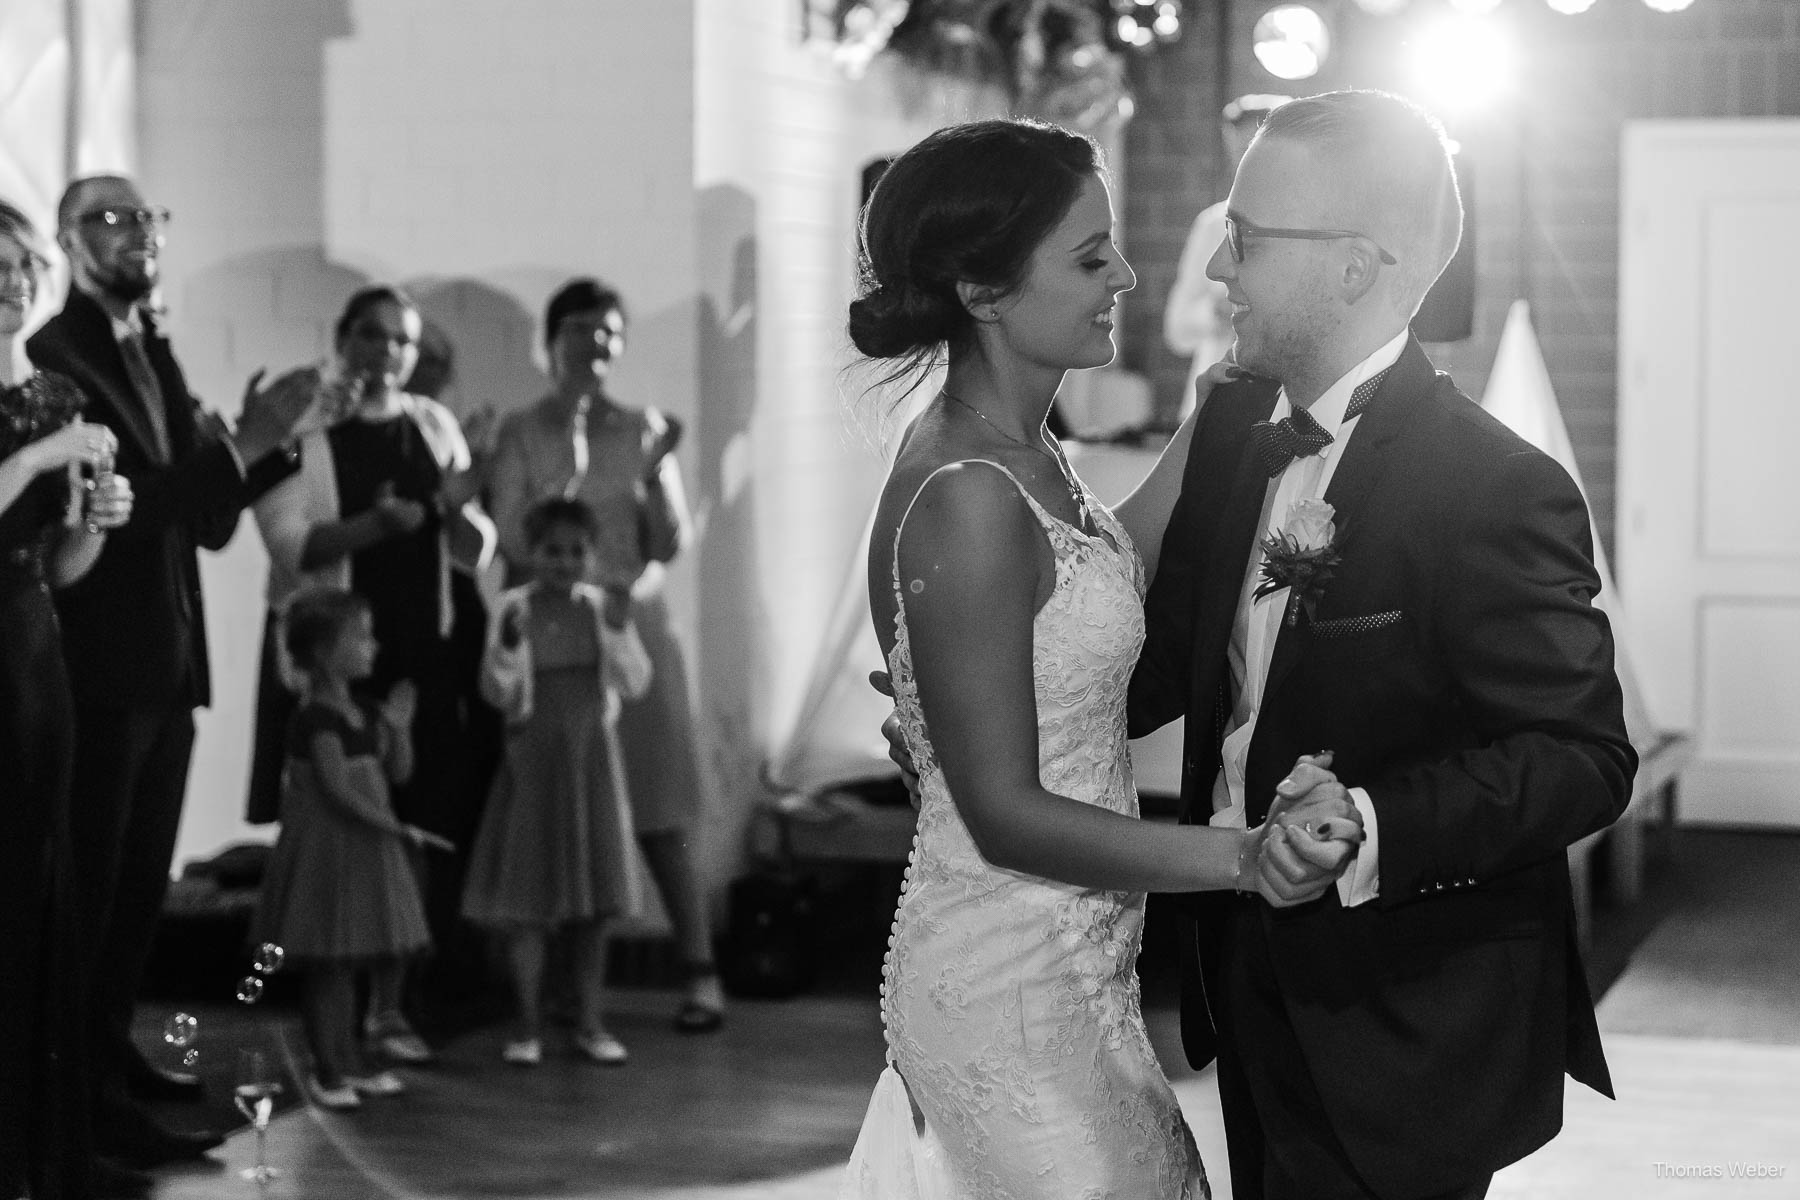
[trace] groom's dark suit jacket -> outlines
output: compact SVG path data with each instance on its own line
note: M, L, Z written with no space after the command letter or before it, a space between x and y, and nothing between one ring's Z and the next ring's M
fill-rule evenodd
M1332 749L1339 779L1369 792L1379 823L1379 899L1345 910L1334 892L1299 909L1202 907L1194 946L1205 984L1183 989L1183 1042L1195 1067L1214 1058L1216 1001L1235 962L1218 948L1220 922L1238 919L1265 941L1286 1015L1334 1130L1361 1176L1381 1194L1421 1195L1448 1189L1531 1151L1560 1128L1563 1073L1612 1094L1577 947L1565 848L1623 812L1637 761L1626 737L1609 623L1590 601L1599 588L1586 505L1567 472L1472 403L1410 341L1356 428L1324 498L1335 506L1342 560L1310 619L1280 629L1247 762L1247 798L1254 825L1298 755ZM1232 626L1269 479L1248 451L1250 425L1271 415L1276 385L1253 379L1217 390L1204 407L1147 604L1149 636L1130 690L1134 737L1185 714L1183 819L1204 822L1221 760L1219 734L1235 693L1227 656ZM1258 1046L1233 1042L1247 1071L1258 1070Z

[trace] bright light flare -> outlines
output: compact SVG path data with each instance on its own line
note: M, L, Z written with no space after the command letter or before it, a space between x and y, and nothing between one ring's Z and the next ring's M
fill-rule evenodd
M1646 5L1652 9L1661 12L1670 13L1684 10L1692 4L1694 0L1645 0Z
M1546 0L1550 8L1559 13L1567 15L1575 15L1585 12L1594 6L1595 0Z
M1510 92L1515 82L1517 63L1516 48L1506 28L1491 20L1466 17L1449 17L1420 29L1408 43L1414 97L1434 112L1474 112L1488 106Z
M1410 0L1356 0L1357 5L1365 12L1377 16L1387 16L1396 14L1406 7Z
M1325 22L1316 10L1305 4L1287 4L1270 9L1256 23L1253 33L1253 50L1260 64L1272 74L1282 79L1295 80L1308 78L1317 73L1330 52L1330 34Z

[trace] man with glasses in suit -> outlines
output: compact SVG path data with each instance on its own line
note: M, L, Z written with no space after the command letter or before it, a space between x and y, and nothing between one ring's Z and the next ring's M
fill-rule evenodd
M87 1005L96 1147L103 1157L101 1189L115 1194L144 1189L150 1180L132 1169L201 1156L222 1140L214 1132L176 1133L155 1122L135 1101L198 1097L199 1078L150 1065L129 1039L132 1010L167 886L194 739L193 709L210 701L209 669L196 546L219 550L230 540L243 506L298 467L297 452L283 447L311 403L317 380L307 372L290 372L259 392L254 376L234 429L200 407L148 305L157 281L168 210L148 204L133 180L106 174L73 180L59 203L57 240L71 263L72 285L64 308L28 341L34 364L75 379L87 397L86 419L108 426L118 436L117 470L131 478L138 500L131 523L114 533L91 573L56 597L76 706L76 756L70 815L84 968L82 994L69 1000Z

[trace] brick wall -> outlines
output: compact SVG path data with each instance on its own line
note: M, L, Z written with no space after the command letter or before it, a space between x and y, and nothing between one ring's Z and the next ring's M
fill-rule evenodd
M1610 546L1614 512L1619 141L1621 123L1634 118L1800 116L1800 5L1790 0L1698 0L1683 14L1654 13L1638 0L1600 0L1590 12L1569 18L1552 12L1539 0L1507 0L1495 17L1511 27L1522 50L1518 92L1484 117L1450 125L1473 169L1477 281L1476 334L1463 342L1431 348L1440 365L1479 400L1508 306L1517 297L1527 298L1603 537ZM1414 19L1442 8L1441 0L1417 0L1403 17L1374 20L1339 4L1338 53L1316 79L1286 86L1262 70L1250 53L1250 29L1269 4L1234 1L1197 6L1186 37L1133 68L1140 108L1128 134L1131 178L1126 224L1141 283L1124 344L1127 364L1152 376L1161 407L1176 404L1184 364L1160 344L1160 314L1188 223L1199 209L1223 193L1215 115L1222 100L1247 91L1318 91L1354 85L1409 90L1396 67L1398 42Z

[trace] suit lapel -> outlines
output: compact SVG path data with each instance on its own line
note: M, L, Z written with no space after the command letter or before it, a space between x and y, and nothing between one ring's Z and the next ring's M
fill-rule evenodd
M1225 497L1204 578L1203 591L1195 612L1194 663L1196 678L1215 667L1220 657L1226 653L1249 558L1262 532L1258 527L1270 479L1252 451L1248 433L1251 423L1267 419L1273 410L1277 391L1270 391L1245 405L1248 411L1230 426L1236 438L1223 454L1220 469L1233 472L1231 486Z
M99 397L113 410L120 428L116 432L131 439L144 459L152 463L162 461L157 439L143 400L131 382L108 315L97 302L78 289L71 288L64 310L69 317L71 338L92 365L92 380L103 394Z
M165 423L173 459L178 461L191 452L197 439L197 426L194 407L186 387L186 382L175 359L169 341L152 322L147 320L143 343L163 397Z
M1393 368L1362 415L1323 498L1334 507L1341 555L1347 560L1355 556L1360 512L1365 512L1367 495L1399 460L1393 444L1406 427L1413 400L1426 394L1435 381L1436 372L1416 338L1409 338ZM1300 625L1290 627L1284 622L1279 626L1264 689L1264 702L1277 691L1298 660L1307 638Z

